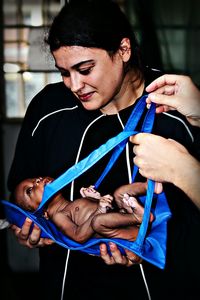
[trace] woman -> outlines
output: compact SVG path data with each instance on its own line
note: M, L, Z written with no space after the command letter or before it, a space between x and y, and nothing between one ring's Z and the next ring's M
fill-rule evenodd
M26 113L18 141L15 155L8 181L9 188L12 192L16 185L24 179L32 177L43 176L56 177L75 163L79 161L110 138L121 132L133 108L149 83L160 74L143 68L140 60L138 45L129 23L117 5L112 2L100 0L72 2L64 7L53 22L46 41L54 58L56 66L61 73L63 82L46 86L32 101ZM40 248L40 268L41 280L44 291L43 299L54 300L61 299L117 299L134 297L140 299L173 299L174 293L177 297L181 295L180 285L183 291L185 277L173 281L172 276L174 272L176 279L179 267L174 271L174 265L182 260L176 258L188 254L186 248L178 247L176 243L178 235L182 229L175 222L180 209L179 218L183 218L182 211L195 211L190 201L173 186L168 186L166 190L170 205L175 217L172 221L169 229L170 253L169 268L164 272L148 264L130 266L134 253L127 252L127 256L122 256L114 243L110 245L111 256L105 246L101 246L101 255L103 259L74 251L70 252L65 283L65 263L67 255L66 250L54 245ZM105 194L112 193L118 187L131 181L132 155L132 146L127 145L126 150L122 154L99 188L100 193ZM182 143L188 148L192 149L192 141L187 129L180 119L172 118L167 115L158 115L155 122L154 133L177 140ZM78 198L80 188L95 183L99 177L109 159L108 155L92 168L82 175L69 186L65 187L64 196L71 200ZM15 228L18 237L22 244L32 247L48 244L49 241L39 239L39 233L37 226L29 237L30 222L26 222L22 230ZM188 225L186 221L186 230Z

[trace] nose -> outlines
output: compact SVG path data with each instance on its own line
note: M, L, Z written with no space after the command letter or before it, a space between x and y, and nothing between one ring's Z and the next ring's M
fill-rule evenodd
M70 74L70 78L67 85L67 82L66 84L70 89L73 93L77 93L79 91L84 87L84 83L81 77L81 75L76 73L77 74Z

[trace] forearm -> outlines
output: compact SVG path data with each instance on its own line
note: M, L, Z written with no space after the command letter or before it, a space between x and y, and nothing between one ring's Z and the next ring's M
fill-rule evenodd
M200 127L200 118L195 118L187 117L187 119L191 125L198 127Z

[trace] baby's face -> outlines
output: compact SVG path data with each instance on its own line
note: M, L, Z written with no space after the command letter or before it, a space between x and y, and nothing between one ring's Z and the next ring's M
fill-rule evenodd
M53 181L53 179L49 177L40 177L38 178L34 178L26 179L20 183L17 187L15 191L15 196L17 204L26 209L32 211L36 210L40 203L41 202L44 190L44 186L49 183Z

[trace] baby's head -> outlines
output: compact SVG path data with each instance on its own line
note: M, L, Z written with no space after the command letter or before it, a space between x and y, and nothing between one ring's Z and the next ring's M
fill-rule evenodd
M52 182L53 180L52 178L48 177L40 177L36 178L32 178L26 179L19 183L16 187L14 192L14 196L16 204L17 204L24 209L28 211L35 211L38 207L42 199L43 194L44 190L44 186L48 183Z

